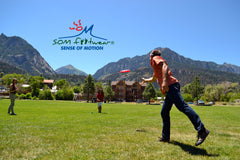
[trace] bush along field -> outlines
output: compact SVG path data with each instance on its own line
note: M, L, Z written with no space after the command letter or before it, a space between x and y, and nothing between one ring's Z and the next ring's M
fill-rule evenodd
M97 103L84 103L69 101L51 101L29 100L16 100L14 109L17 115L13 116L7 114L7 110L10 103L10 100L0 100L0 160L23 159L55 159L59 160L68 159L119 159L123 160L156 159L177 159L175 160L184 159L218 159L222 160L235 159L239 159L240 155L240 115L240 106L194 106L193 108L200 116L206 127L211 131L204 143L197 147L195 147L197 133L188 118L174 107L171 109L171 138L170 143L164 143L156 141L157 137L161 136L162 120L160 115L161 105L132 104L110 103L103 103L103 113L97 113Z

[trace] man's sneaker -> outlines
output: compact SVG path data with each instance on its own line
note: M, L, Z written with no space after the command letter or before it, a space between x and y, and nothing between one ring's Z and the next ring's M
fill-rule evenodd
M9 115L16 115L18 114L12 113Z
M169 142L171 140L163 138L162 137L158 137L157 141L162 142Z
M195 145L197 146L203 143L206 138L210 132L209 130L205 129L205 131L201 133L198 134L198 139Z

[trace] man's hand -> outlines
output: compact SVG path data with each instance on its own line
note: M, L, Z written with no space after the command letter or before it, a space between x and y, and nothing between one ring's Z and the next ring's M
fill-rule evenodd
M145 78L142 78L142 82L139 84L142 85L145 83L146 83Z

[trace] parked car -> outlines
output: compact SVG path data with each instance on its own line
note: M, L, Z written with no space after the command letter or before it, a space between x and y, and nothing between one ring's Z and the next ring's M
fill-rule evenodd
M197 103L197 105L204 106L205 104L203 100L198 100Z
M96 103L97 102L97 98L93 97L95 98L92 98L92 103Z
M209 105L215 105L215 102L212 102L212 101L207 104Z

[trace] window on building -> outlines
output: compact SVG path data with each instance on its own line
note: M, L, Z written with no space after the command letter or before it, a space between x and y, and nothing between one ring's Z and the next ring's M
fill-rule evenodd
M120 85L119 90L123 90L124 88L125 87L121 86Z

